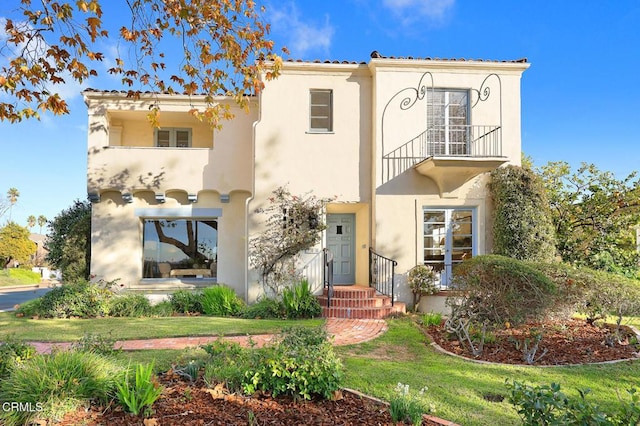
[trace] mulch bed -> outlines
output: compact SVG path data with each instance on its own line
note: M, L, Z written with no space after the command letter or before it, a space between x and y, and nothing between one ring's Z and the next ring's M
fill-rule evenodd
M593 363L637 358L639 349L637 337L629 327L621 326L620 339L614 337L615 325L591 325L579 318L565 321L549 321L532 323L519 327L503 328L492 332L491 341L485 344L482 355L475 357L468 346L459 342L456 336L447 332L443 325L426 327L427 333L437 345L454 354L473 359L491 362L510 364L526 364L523 358L525 340L530 348L535 341L535 335L540 332L542 337L539 344L534 365L563 365Z
M88 409L80 409L67 415L58 425L111 426L134 425L152 426L177 425L183 426L228 425L349 425L397 425L392 420L387 406L381 402L357 395L349 391L340 391L334 400L321 400L303 401L285 397L273 398L264 394L251 397L227 393L218 389L209 389L200 382L190 384L171 374L159 375L159 381L165 388L161 397L153 406L153 414L146 419L141 416L133 416L124 412L119 406L103 407L93 406ZM449 422L439 423L425 419L422 425L443 425Z

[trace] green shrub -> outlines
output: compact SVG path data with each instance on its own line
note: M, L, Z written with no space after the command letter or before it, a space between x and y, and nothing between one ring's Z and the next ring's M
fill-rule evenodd
M424 313L419 319L419 321L423 326L428 327L434 325L432 326L437 326L441 325L443 319L443 315L440 313L434 312L430 312L428 313Z
M117 396L120 403L123 408L134 415L143 414L147 416L151 414L151 408L154 402L159 398L162 393L163 389L153 376L153 363L144 365L138 363L135 368L134 378L131 382L128 371L123 380L117 383Z
M322 311L321 307L317 299L312 293L307 280L303 280L291 288L284 288L282 295L282 301L287 319L313 318L320 315Z
M5 337L3 341L0 341L0 379L7 377L10 373L11 369L17 365L33 357L36 352L34 347L16 339L14 335L10 335Z
M431 266L423 265L417 265L410 270L408 274L407 283L413 295L413 302L414 310L419 302L422 295L426 295L435 294L438 290L436 283L436 274Z
M75 283L67 283L53 289L40 298L40 302L36 305L30 305L23 311L22 307L17 309L17 313L29 314L31 316L35 315L46 318L68 318L72 317L89 318L109 315L110 301L114 294L102 284L91 283L84 281L79 281Z
M174 372L180 377L189 381L193 383L198 379L200 371L203 365L200 361L192 359L184 364L176 364L172 367Z
M503 256L491 255L472 257L454 268L453 288L461 291L448 298L448 302L452 309L452 315L479 323L498 324L510 323L515 325L544 317L553 306L556 288L553 282L538 270L524 262Z
M177 311L175 311L173 306L169 300L164 300L160 302L151 306L151 316L160 317L169 317L173 315Z
M609 272L590 270L593 280L587 290L586 301L579 311L587 316L589 323L599 319L604 319L608 315L615 315L619 323L623 316L636 316L640 315L640 281L628 278L624 276Z
M226 388L233 392L241 392L245 377L244 373L260 363L261 351L244 348L237 343L218 340L201 347L209 354L209 358L205 363L203 377L204 381L209 387L213 387L217 384L224 383Z
M563 393L559 384L553 383L549 386L531 386L514 381L510 384L507 379L506 386L510 393L509 401L514 405L524 425L565 425L569 426L594 425L635 425L640 423L640 397L635 389L628 390L630 401L620 401L620 409L614 413L606 412L599 406L587 400L588 390L578 390L579 398L572 398Z
M144 317L151 316L152 308L149 300L145 295L129 293L130 294L123 294L115 296L111 299L111 303L109 312L112 317Z
M29 424L37 419L58 419L66 413L91 400L96 400L103 403L107 402L114 394L117 382L125 370L114 360L91 352L69 351L59 351L48 355L39 354L24 362L20 368L13 369L8 377L0 384L0 401L17 401L39 408L33 411L25 410L0 411L0 423L8 426Z
M264 297L255 303L247 306L241 311L240 316L247 319L275 319L286 318L286 314L284 306L282 302L273 298Z
M82 352L93 352L101 355L110 356L118 354L122 352L122 349L116 349L115 347L116 339L112 337L111 331L108 336L97 334L87 333L79 340L71 345L72 349Z
M491 179L488 185L493 203L494 218L493 222L494 244L494 253L521 260L549 262L554 260L556 252L556 244L555 231L544 186L540 178L531 170L516 166L508 166L495 169L491 174Z
M203 313L203 309L201 301L202 297L202 293L181 289L176 291L169 296L169 301L175 312L182 313Z
M569 316L576 312L584 314L590 323L600 319L604 319L609 315L616 315L620 321L622 316L635 316L640 315L640 281L628 278L621 275L592 269L585 267L578 267L565 263L558 263L546 264L540 263L533 265L554 282L557 289L554 311Z
M329 399L339 387L343 376L341 363L329 341L326 330L319 328L313 329L298 327L291 327L283 331L276 342L262 349L260 362L250 369L246 371L243 386L245 393L251 394L258 390L269 392L274 396L282 394L311 399L315 394Z
M550 314L557 317L567 319L574 315L577 311L584 309L589 288L594 284L594 278L593 271L585 268L575 267L569 264L561 262L555 262L551 263L532 263L531 265L540 271L554 283L556 287L556 294L553 303Z
M203 310L203 314L215 316L233 316L239 313L244 304L242 300L235 294L234 290L224 285L217 285L219 286L209 287L203 290L201 300Z
M24 302L19 305L15 312L17 315L26 317L30 318L35 316L39 316L42 311L42 298L35 298L37 299L32 299Z

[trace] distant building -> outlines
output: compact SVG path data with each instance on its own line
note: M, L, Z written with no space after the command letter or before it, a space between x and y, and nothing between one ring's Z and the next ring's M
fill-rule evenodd
M45 259L48 252L45 246L47 237L46 235L34 233L30 233L29 239L35 243L37 247L35 253L31 257L31 262L34 266L39 267L45 266Z

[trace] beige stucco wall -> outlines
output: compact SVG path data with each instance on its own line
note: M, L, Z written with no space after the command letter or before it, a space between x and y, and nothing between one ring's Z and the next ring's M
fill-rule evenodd
M356 274L359 283L366 284L367 262L363 254L368 248L370 233L368 228L371 193L371 79L367 66L352 64L334 64L286 63L281 76L276 80L267 82L260 99L260 118L255 127L255 196L248 207L250 212L266 206L273 190L280 186L287 186L293 194L311 194L320 198L329 198L333 200L327 212L356 213L357 248L356 253ZM310 89L333 89L333 131L326 133L309 133L309 93ZM257 236L264 228L264 217L255 214L249 220L249 236ZM250 300L255 300L262 292L255 273L251 273L249 278ZM324 241L315 249L317 253L324 245ZM303 258L308 262L309 254Z
M423 208L454 208L467 207L475 210L475 233L474 246L476 254L488 253L487 233L491 227L491 218L488 212L490 206L486 196L485 188L487 181L486 175L464 185L457 191L459 198L441 198L431 180L412 171L396 179L401 179L407 191L403 193L389 193L379 192L376 197L375 244L377 252L398 262L396 269L396 294L397 300L408 302L412 301L412 295L406 285L407 273L413 267L422 262L423 250Z
M160 118L161 127L192 128L193 148L153 148L154 129L146 117L151 99L137 102L112 94L89 92L84 94L88 105L89 118L88 149L88 192L98 193L110 190L132 193L138 190L152 190L158 192L181 190L194 194L202 190L215 190L225 194L237 190L252 191L252 127L257 118L256 104L252 103L252 112L248 114L236 107L231 108L236 117L231 121L225 122L222 130L214 131L210 126L195 119L188 112L192 105L198 105L197 100L187 97L160 97L158 101L161 109ZM120 138L111 137L110 129L115 128Z
M286 65L281 76L276 80L268 82L260 100L261 115L255 129L255 146L256 196L271 192L275 187L287 184L293 193L303 193L311 190L319 197L336 197L340 201L367 201L370 197L370 154L371 128L370 124L371 110L371 79L365 65L335 65L323 68L320 64L296 64ZM333 89L333 131L326 133L309 133L309 93L310 89Z
M431 88L469 90L471 104L476 103L470 112L471 125L502 125L502 155L506 157L511 164L519 165L521 160L521 107L520 82L522 74L529 66L525 63L468 62L372 59L370 65L373 77L373 99L374 105L372 121L374 128L376 155L380 157L405 143L425 130L427 109L426 98L418 99L420 90L427 90ZM383 180L381 163L378 158L375 181L377 187ZM415 102L411 108L399 108L402 102L406 104ZM487 100L476 102L479 94Z
M489 253L491 245L491 227L490 204L486 188L488 174L484 173L463 183L449 192L443 192L434 181L411 168L391 179L386 179L381 159L384 155L425 131L427 108L425 99L419 99L420 87L470 90L472 104L477 94L474 89L482 93L489 86L489 99L480 102L470 111L471 125L502 125L502 153L507 163L519 165L521 153L520 118L520 77L528 64L502 63L473 63L422 61L391 61L384 59L373 59L370 64L373 75L373 125L375 153L373 216L373 245L378 253L396 260L396 299L409 303L413 298L406 285L407 271L423 261L423 207L440 208L468 207L475 209L475 254ZM405 109L399 107L402 102L415 102L411 108ZM452 175L452 182L458 178Z
M157 148L152 146L154 130L146 118L150 99L135 102L117 94L88 91L85 95L89 112L88 157L88 193L100 194L100 202L93 202L92 229L92 254L91 273L98 279L117 280L127 288L149 291L178 288L182 286L180 280L142 280L142 218L138 209L156 209L157 217L171 217L176 208L184 213L186 219L194 209L219 209L222 213L218 218L218 282L232 286L241 297L246 297L245 274L246 268L246 200L250 197L252 188L252 146L253 124L257 118L256 103L250 115L234 107L235 120L225 123L223 130L214 130L208 125L196 120L187 112L197 100L186 97L160 97L158 101L161 109L160 126L192 128L192 148ZM132 194L132 203L124 202L122 194ZM166 196L164 204L156 200L156 193ZM189 193L198 197L194 203L188 199ZM229 196L229 202L222 202L221 195Z
M179 280L142 280L142 262L143 220L145 216L140 214L140 209L154 208L159 212L152 217L172 217L171 213L164 215L161 210L172 211L182 209L187 212L192 209L221 209L222 213L218 218L218 259L217 282L226 284L233 288L240 297L245 297L244 272L247 266L244 259L246 218L245 209L245 201L249 194L245 192L233 192L228 203L220 203L218 193L211 191L202 193L197 203L184 203L178 193L175 198L167 197L166 202L160 205L155 200L153 192L137 193L132 203L122 203L119 193L112 191L103 194L101 202L93 204L92 225L92 255L91 270L94 279L117 280L128 289L151 291L169 290L183 287Z

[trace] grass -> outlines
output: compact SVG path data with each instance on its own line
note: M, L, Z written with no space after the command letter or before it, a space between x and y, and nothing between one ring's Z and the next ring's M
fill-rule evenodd
M26 361L21 368L14 369L9 377L0 384L0 401L29 403L34 407L41 403L42 413L32 412L32 410L0 410L0 423L8 425L17 425L32 424L33 417L40 415L56 418L81 405L84 400L94 399L107 402L115 389L118 378L124 373L125 367L94 353L86 352L55 352L49 356L37 355Z
M41 280L40 274L28 270L17 268L10 268L8 269L0 269L0 287L27 285L39 284Z
M618 400L617 391L624 398L626 389L637 387L640 374L640 362L630 362L592 366L546 368L490 365L471 362L438 353L428 345L425 337L410 320L406 319L389 320L389 330L378 339L358 345L337 348L346 368L346 387L353 388L388 401L392 398L398 382L409 385L413 389L428 388L424 395L425 405L434 404L437 416L466 426L495 425L517 425L522 424L508 400L504 380L516 380L534 384L560 383L567 394L577 396L577 389L591 388L592 392L588 398L604 407L616 406ZM482 397L489 394L506 396L504 402L489 402Z
M263 320L211 317L202 316L196 317L129 318L65 319L42 319L36 320L24 318L16 318L13 312L0 313L0 332L4 335L14 334L23 340L57 342L78 340L87 333L108 335L110 331L117 340L124 340L146 338L178 337L183 336L266 334L279 332L283 327L292 325L292 321L282 320ZM296 324L312 327L322 324L323 320L316 319L312 320L296 321Z

